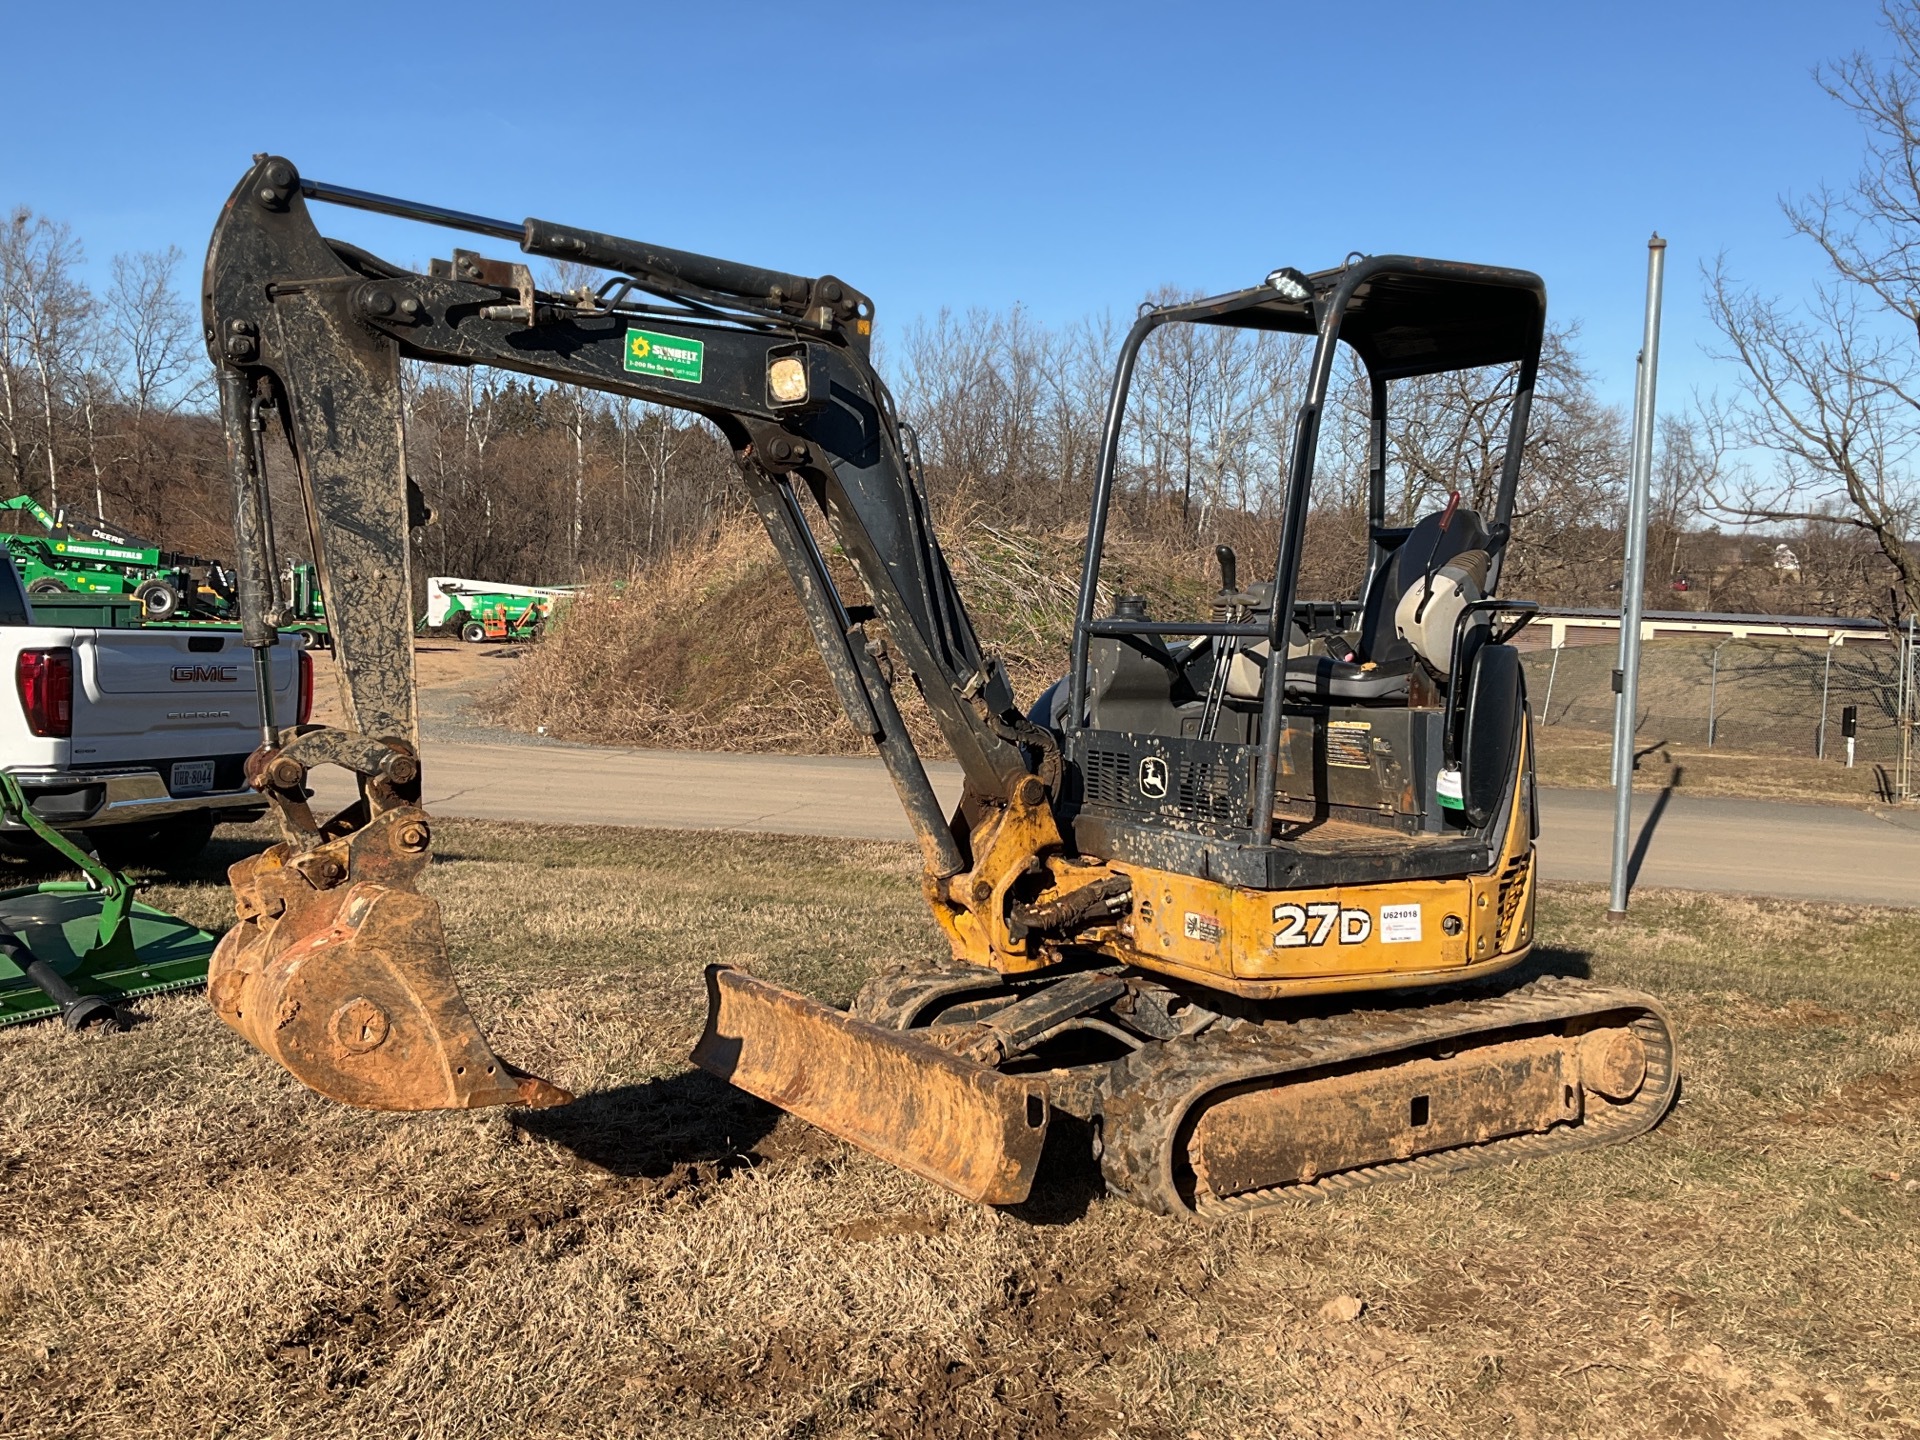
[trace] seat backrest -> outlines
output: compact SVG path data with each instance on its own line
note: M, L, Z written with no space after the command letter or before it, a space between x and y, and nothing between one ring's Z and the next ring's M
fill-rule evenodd
M1415 652L1396 632L1394 616L1400 599L1407 589L1460 553L1489 547L1488 530L1476 511L1456 507L1449 521L1443 511L1420 518L1375 577L1364 604L1359 651L1360 660L1380 663L1409 658Z
M1179 666L1162 639L1153 636L1121 638L1098 635L1089 646L1089 722L1095 729L1178 735L1179 717L1173 692Z

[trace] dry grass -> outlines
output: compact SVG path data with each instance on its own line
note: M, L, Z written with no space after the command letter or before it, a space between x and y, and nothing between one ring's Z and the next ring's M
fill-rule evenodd
M798 602L763 533L742 525L727 529L711 544L682 551L617 588L599 587L574 601L493 700L502 719L522 730L544 729L553 736L590 742L688 749L855 754L865 743L842 717Z
M1893 790L1887 767L1861 763L1850 770L1836 759L1828 761L1692 744L1650 742L1642 735L1637 756L1635 787L1642 790L1673 788L1683 795L1723 796L1865 806L1889 802ZM1536 772L1540 785L1569 788L1610 788L1611 737L1607 734L1558 725L1537 729Z
M1900 735L1893 721L1896 657L1889 647L1857 643L1836 649L1829 673L1825 646L1801 641L1724 641L1702 638L1652 640L1643 648L1636 743L1641 756L1636 784L1648 789L1673 785L1685 793L1867 805L1888 798L1895 788ZM1570 646L1561 651L1548 706L1547 684L1551 651L1528 652L1529 684L1538 720L1540 780L1546 785L1607 786L1613 703L1609 677L1617 655L1612 645ZM1845 767L1840 713L1847 704L1858 707L1860 725L1856 767ZM1715 650L1721 659L1712 689L1719 719L1715 748L1706 746L1707 711ZM1826 761L1815 759L1824 677L1829 683Z
M1758 752L1811 761L1816 753L1825 691L1829 755L1841 752L1840 720L1843 707L1856 706L1859 724L1857 754L1861 765L1892 764L1899 754L1899 733L1895 718L1899 659L1892 646L1868 641L1829 649L1821 642L1770 637L1733 640L1703 635L1649 640L1641 650L1636 732L1642 743L1675 743L1704 751L1711 704L1718 749L1735 752ZM1610 732L1616 705L1610 678L1618 657L1616 644L1589 644L1564 647L1556 664L1550 649L1529 652L1529 690L1548 727Z
M1685 1098L1665 1126L1634 1146L1205 1228L1141 1213L1063 1175L1018 1214L970 1207L689 1071L704 960L727 958L841 1000L874 965L931 949L907 847L867 843L449 823L429 886L448 906L456 963L499 1050L584 1094L560 1112L401 1117L355 1112L310 1097L219 1025L196 996L146 1002L147 1024L97 1039L43 1027L0 1034L0 1436L304 1436L1910 1436L1920 1434L1920 1231L1920 924L1912 915L1715 897L1647 895L1626 926L1606 927L1597 892L1550 888L1540 916L1544 966L1646 985L1674 1005L1685 1044ZM223 842L201 882L159 888L158 901L217 924ZM1366 1302L1356 1323L1321 1320L1321 1305L1344 1294Z

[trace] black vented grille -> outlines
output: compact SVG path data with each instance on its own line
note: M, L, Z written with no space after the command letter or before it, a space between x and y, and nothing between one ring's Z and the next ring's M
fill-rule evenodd
M1234 814L1234 797L1226 767L1210 762L1183 758L1179 764L1178 787L1178 801L1180 809L1193 817L1219 823L1232 823L1241 818Z
M1525 894L1531 859L1529 853L1513 857L1500 876L1498 893L1499 909L1499 934L1503 950L1511 944L1515 924L1518 919L1522 900Z
M1090 748L1084 757L1082 769L1086 798L1091 802L1122 807L1131 807L1138 799L1134 778L1136 758L1132 753L1101 748Z
M1208 746L1199 754L1191 741L1144 741L1131 749L1111 744L1088 744L1077 753L1084 803L1106 807L1132 815L1195 822L1211 827L1245 826L1250 802L1251 757L1222 752L1226 747ZM1141 766L1157 766L1167 793L1154 794L1141 788Z

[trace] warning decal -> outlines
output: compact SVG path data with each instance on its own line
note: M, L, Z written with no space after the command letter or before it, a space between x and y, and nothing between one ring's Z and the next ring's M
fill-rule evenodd
M1216 917L1198 912L1186 912L1184 916L1184 933L1187 939L1199 940L1208 943L1217 943L1224 935L1224 927Z
M1327 725L1327 763L1332 766L1351 768L1372 769L1371 724L1364 722L1335 721Z

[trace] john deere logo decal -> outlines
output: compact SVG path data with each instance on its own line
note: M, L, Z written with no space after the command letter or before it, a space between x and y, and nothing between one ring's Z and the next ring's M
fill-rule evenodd
M697 385L703 380L704 342L637 329L628 329L623 366L628 372L672 379Z
M1150 756L1141 760L1138 769L1138 786L1143 796L1155 799L1164 798L1168 792L1168 770L1166 761L1160 757Z

